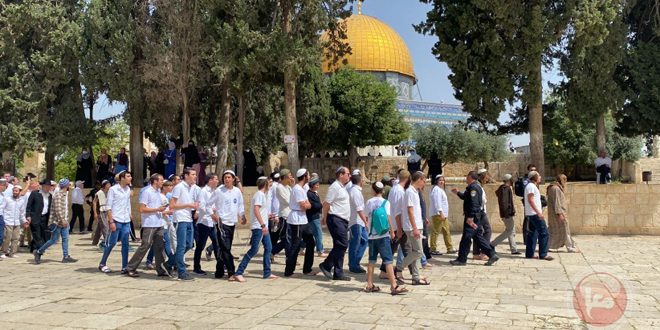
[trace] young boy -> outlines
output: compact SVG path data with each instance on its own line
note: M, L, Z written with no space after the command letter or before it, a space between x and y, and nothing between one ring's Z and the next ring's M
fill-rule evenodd
M242 260L236 272L233 276L233 280L242 283L246 281L243 275L248 264L257 253L261 242L264 246L263 263L263 279L276 279L279 277L272 275L270 270L271 260L270 256L271 254L272 246L269 233L268 222L271 201L268 197L269 182L267 177L259 177L257 181L258 190L254 195L251 202L251 230L252 232L251 247Z
M393 228L391 224L390 213L390 205L388 201L383 198L382 194L385 186L380 182L375 182L372 186L374 197L368 200L365 206L365 212L368 218L367 225L369 229L369 261L367 273L367 285L365 289L366 292L376 292L381 291L379 287L374 285L373 280L374 270L379 253L386 268L387 277L391 286L391 294L396 295L404 293L408 291L406 288L398 285L395 277L393 265L393 256L391 246L391 240L395 237ZM387 214L389 229L387 233L381 234L375 232L373 224L373 214L379 207L383 206Z

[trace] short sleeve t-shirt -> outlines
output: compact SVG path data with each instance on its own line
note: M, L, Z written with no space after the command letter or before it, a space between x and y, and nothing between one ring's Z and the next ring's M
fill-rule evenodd
M382 197L373 197L366 202L364 211L370 223L372 223L372 215L373 211L380 207L385 199ZM372 233L370 228L368 228L369 232L369 240L377 239L385 237L389 237L389 232L382 235L377 235ZM390 226L392 226L392 222L390 216L391 214L389 201L386 201L384 207L390 221Z
M287 219L287 223L293 225L303 225L308 223L305 210L301 208L299 203L308 200L307 195L303 187L297 184L293 187L292 191L289 204L291 211Z
M177 198L177 204L189 204L194 202L192 194L192 190L190 186L185 182L181 182L175 186L172 192L172 198ZM174 213L174 217L176 220L176 222L192 222L192 208L183 208L181 209L176 209Z
M160 192L156 190L152 187L148 187L140 196L140 204L144 204L148 208L154 209L162 206L161 196ZM162 220L158 212L147 212L145 213L141 213L142 221L142 227L149 228L157 228L162 226Z
M529 194L534 194L534 203L537 209L541 209L541 203L540 192L538 188L534 183L530 182L530 183L526 185L524 193L525 203L525 216L531 216L536 215L536 213L528 201Z
M350 226L357 224L363 227L367 226L366 225L359 216L358 212L365 210L364 198L362 194L362 187L355 185L353 185L349 192L351 212L350 214L349 225Z
M420 200L418 191L412 186L405 191L404 200L405 209L402 212L402 226L404 231L411 231L413 230L412 226L410 222L408 211L408 207L413 207L413 213L414 221L416 225L417 229L421 230L423 228L423 224L421 208Z
M251 213L251 229L261 229L261 225L257 219L254 209L255 206L260 206L259 213L264 224L268 229L268 217L270 209L270 201L268 197L265 193L261 191L257 191L253 196L251 202L250 215Z
M330 205L329 214L331 214L341 218L346 221L348 221L350 217L350 208L349 195L347 191L341 184L338 180L332 184L328 190L325 201Z
M390 191L388 197L388 201L390 205L391 209L391 215L392 219L391 221L393 230L397 230L398 228L395 218L396 216L401 214L403 210L402 211L403 205L403 200L405 192L403 188L397 183Z

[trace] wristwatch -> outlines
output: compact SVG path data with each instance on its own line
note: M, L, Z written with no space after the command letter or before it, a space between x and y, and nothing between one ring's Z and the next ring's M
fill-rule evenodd
M267 226L265 224L261 224L261 228L265 228Z

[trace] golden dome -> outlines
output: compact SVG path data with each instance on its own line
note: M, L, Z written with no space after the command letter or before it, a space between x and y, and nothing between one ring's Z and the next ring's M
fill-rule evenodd
M412 59L408 47L396 31L381 21L373 17L359 14L353 15L345 19L346 27L347 41L352 49L352 53L345 56L348 65L359 71L396 72L415 79ZM324 73L329 73L334 71L342 63L341 59L336 65L330 65L330 60L324 56L322 69ZM324 33L321 40L327 40L327 35Z

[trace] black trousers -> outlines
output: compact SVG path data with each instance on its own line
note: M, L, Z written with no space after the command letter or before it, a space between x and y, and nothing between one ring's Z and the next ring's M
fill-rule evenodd
M483 234L483 230L481 222L480 216L474 218L474 222L477 224L477 228L475 229L468 225L465 218L462 236L461 238L457 260L457 261L462 262L467 262L467 257L470 251L470 247L473 240L478 245L482 252L486 254L489 258L493 256L494 251L490 245L490 242L486 240Z
M194 253L194 270L201 270L201 255L204 250L206 245L207 239L211 238L212 246L215 248L213 252L217 260L218 257L217 246L217 235L215 235L214 227L209 227L205 225L201 224L197 224L194 232L196 233L196 245Z
M134 224L132 218L130 221L130 237L133 242L136 241L136 236Z
M348 221L332 214L329 214L327 218L327 226L332 238L333 246L327 257L319 266L327 270L333 269L335 278L344 276L343 269L344 258L348 245Z
M72 217L69 226L70 233L72 231L77 220L79 220L79 231L82 232L85 230L85 225L84 212L83 205L79 204L72 204Z
M278 230L270 232L272 245L272 255L276 255L286 248L287 245L286 228L287 227L286 218L282 217L279 217L279 221ZM271 220L269 223L269 228L274 228Z
M93 227L94 213L92 206L90 204L90 214L88 220L87 230L88 232L92 232L93 231Z
M492 233L492 229L488 218L486 214L484 212L480 222L483 229L483 235L485 239L489 242L491 241ZM481 255L482 251L477 243L476 245L476 241L473 245L473 256Z
M40 223L30 223L30 228L32 236L32 242L30 242L30 252L40 248L50 238L47 234L47 221L43 221L46 219L42 219Z
M422 233L425 238L422 239L422 244L424 256L425 256L427 260L432 258L431 252L428 239L428 226L426 222L427 221L424 221L423 228L423 233Z
M235 226L230 226L222 224L218 224L216 229L217 231L217 237L219 249L219 253L216 257L216 267L215 278L220 278L224 277L225 269L226 268L228 276L233 276L235 272L235 268L234 259L231 250L234 236Z
M307 273L311 272L314 259L314 253L315 242L312 230L309 224L297 225L288 224L286 234L287 238L286 251L286 263L284 276L291 276L295 271L297 259L301 244L301 238L304 242L305 246L305 252L303 268L303 273Z

